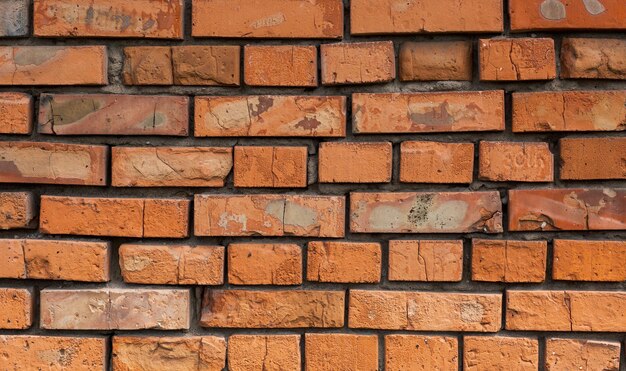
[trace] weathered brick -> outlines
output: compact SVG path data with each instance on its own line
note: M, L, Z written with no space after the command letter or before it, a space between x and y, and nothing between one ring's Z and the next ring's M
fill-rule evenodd
M325 85L333 85L379 83L391 81L395 79L396 74L395 55L393 42L389 41L382 41L378 42L343 43L331 44L321 44L321 67L322 83Z
M53 370L102 371L106 370L106 338L98 337L71 337L20 335L0 335L0 349L2 349L2 363L6 370L16 370L23 369L26 365L33 370Z
M503 28L503 7L502 0L490 0L448 1L426 0L418 2L398 2L394 0L354 0L350 2L351 35L392 34L430 33L461 32L501 32Z
M539 369L539 347L537 338L511 337L498 336L494 337L478 336L466 336L463 340L464 345L463 354L463 369L468 371L489 370L505 370L528 371L535 371Z
M626 90L616 90L614 91L572 91L513 93L513 115L512 124L513 132L590 131L626 131L626 107L624 103L626 99Z
M274 0L193 0L192 36L197 37L229 37L262 38L341 38L343 34L343 4L341 0L318 0L314 2L299 0L294 1Z
M29 0L10 0L0 2L0 37L12 37L27 36L30 28L29 25Z
M230 96L224 97L195 97L195 137L231 137L246 136L265 137L269 136L284 137L346 137L346 97L340 96Z
M232 147L112 147L112 185L116 187L223 187L226 179L233 166Z
M350 290L349 307L349 328L423 331L460 331L483 332L498 332L501 327L501 313L502 295L496 294L445 293L401 291L376 291Z
M345 233L345 198L341 196L276 195L195 195L194 208L195 236L297 236L320 237L343 237Z
M23 93L0 93L0 134L30 134L32 130L33 112L33 100L31 96ZM0 3L0 14L1 12L2 3Z
M330 334L315 334L309 333L305 335L305 368L308 370L325 371L344 370L378 370L378 337L374 335Z
M41 37L122 37L178 39L183 39L183 0L165 0L161 1L143 0L124 1L120 0L34 0L34 35Z
M391 182L393 149L391 142L362 142L358 143L338 142L324 142L319 144L318 173L318 181L321 183L386 183Z
M0 192L0 230L29 228L36 228L36 221L35 198L33 194L28 192Z
M314 87L318 85L317 66L317 48L313 46L285 45L246 45L244 48L244 80L247 85L256 86L299 87Z
M0 142L0 183L60 184L73 185L93 185L102 186L106 185L108 146L103 146L37 142Z
M279 290L265 291L230 290L211 290L207 289L204 294L200 324L205 327L244 328L337 328L344 326L344 303L345 295L344 291Z
M189 98L178 96L152 96L105 94L42 94L40 98L39 117L39 125L38 129L40 133L59 135L161 135L184 136L188 135L188 108Z
M119 249L119 263L123 280L128 283L155 284L190 285L223 285L224 269L224 246L187 246L122 244Z
M245 243L235 243L229 245L227 250L228 254L228 282L233 285L297 285L302 283L302 249L299 245L291 244L267 244Z
M616 371L620 369L620 352L621 344L617 342L599 341L593 340L548 338L546 341L545 358L546 358L545 365L547 371L591 370L614 370Z
M389 264L388 277L390 281L415 281L438 282L457 282L461 281L463 268L463 240L392 240L389 243Z
M45 234L67 234L101 236L134 237L159 237L182 238L188 236L189 211L190 201L186 199L151 199L129 198L95 198L52 196L41 196L40 229Z
M495 233L502 232L502 205L498 192L440 192L436 193L422 192L380 193L362 192L352 192L350 196L350 230L355 233L459 233L476 232Z
M172 85L174 81L173 78L172 51L170 47L138 46L140 47L128 47L124 48L124 59L123 80L125 85Z
M400 79L403 81L443 81L448 80L471 81L473 64L472 59L472 41L437 41L435 42L408 42L402 43L399 53L399 59Z
M626 267L623 263L626 259L626 241L593 241L567 240L555 239L553 243L554 247L554 252L552 276L554 280L595 281L626 281Z
M107 282L109 278L110 244L106 242L66 241L58 240L14 239L0 239L0 278L25 279L37 279L94 282Z
M396 335L385 335L385 370L390 371L413 370L443 370L458 371L458 341L456 337L432 336Z
M554 179L554 159L549 147L549 144L545 142L501 142L481 141L479 147L479 176L482 180L499 181L544 182L552 182Z
M40 324L41 328L52 330L135 330L144 329L171 330L188 329L190 321L190 290L105 289L88 290L57 290L45 289L40 292L41 309Z
M33 304L31 292L29 290L25 289L0 288L0 329L12 329L14 330L31 328L33 311Z
M626 79L626 40L622 39L574 38L564 38L562 43L561 52L561 78L606 79Z
M266 146L236 146L234 153L234 183L235 187L270 187L274 188L283 187L297 187L302 188L307 186L307 171L308 151L308 147Z
M353 94L353 130L355 134L392 133L460 132L465 131L504 131L504 91L496 90L494 91L430 93L413 93Z
M570 189L545 189L509 190L509 230L513 231L552 230L579 231L586 230L626 230L626 189Z
M376 283L380 282L381 276L381 259L382 253L380 243L323 242L309 242L307 250L308 255L307 264L307 280L315 282L360 283Z
M226 362L226 342L224 338L215 336L167 337L142 337L114 336L112 348L112 371L155 370L220 370L224 369Z
M0 85L106 85L108 81L107 69L108 65L107 50L105 46L0 46Z
M626 179L626 137L604 137L600 138L563 138L559 140L560 156L560 178L566 180L590 180L613 179Z
M241 48L238 46L218 46L190 45L188 46L180 46L172 48L172 59L174 83L181 85L191 85L210 86L214 85L233 86L240 86L240 70Z
M473 179L474 155L474 143L451 143L420 141L406 141L401 144L400 151L401 155L400 170L400 181L410 183L471 183Z
M546 273L547 247L547 241L525 241L472 239L472 280L476 281L499 282L544 282Z
M556 78L556 62L554 40L550 38L513 38L509 39L479 39L479 72L481 81L510 81L533 80L550 80Z
M228 362L229 370L234 371L267 370L286 370L297 371L301 370L300 335L231 335L228 340Z

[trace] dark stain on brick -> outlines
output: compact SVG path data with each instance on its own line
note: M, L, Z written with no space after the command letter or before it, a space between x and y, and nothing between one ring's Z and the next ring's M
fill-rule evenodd
M431 208L434 196L433 194L425 194L416 196L412 207L409 211L408 220L415 225L419 225L425 222L428 216L430 208Z
M313 130L319 127L322 123L314 117L312 118L308 118L308 117L298 122L295 126L296 128L300 128L306 130Z

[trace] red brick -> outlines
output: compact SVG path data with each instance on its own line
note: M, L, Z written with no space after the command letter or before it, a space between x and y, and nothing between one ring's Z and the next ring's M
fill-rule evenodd
M462 280L463 262L463 240L391 240L389 243L389 264L388 277L390 281L414 281L437 282L458 282Z
M0 230L30 228L36 228L36 221L35 198L33 194L29 192L0 192Z
M231 335L228 340L228 362L229 370L234 371L265 370L288 370L297 371L301 370L300 335Z
M349 328L374 329L424 331L460 331L483 332L498 332L501 327L501 308L502 296L497 294L445 293L402 291L376 291L350 290L349 307Z
M195 236L296 236L319 237L343 237L345 233L345 200L344 196L268 195L257 194L253 195L196 195L194 205Z
M479 57L480 63L479 67L480 79L484 81L510 81L533 80L550 80L556 78L556 62L554 40L550 38L514 38L510 39L479 39Z
M162 1L140 0L127 1L119 0L34 0L34 35L40 37L124 37L178 39L183 39L183 0L166 0Z
M154 245L122 244L119 249L119 264L124 282L130 283L151 284L196 285L223 285L224 269L224 246L180 246Z
M324 142L319 145L318 181L321 183L387 183L391 181L392 171L392 164L393 150L392 143L388 142L349 143L347 142Z
M459 233L474 232L495 233L502 232L502 207L499 192L412 192L390 193L352 192L350 196L350 230L354 233Z
M338 328L343 326L344 318L344 291L279 290L263 291L231 290L210 290L206 289L204 295L200 324L205 327L242 328Z
M447 370L454 371L458 370L458 341L455 337L433 336L395 335L385 335L385 370L390 371L413 370Z
M223 187L226 179L233 166L232 147L180 147L112 147L112 185L116 187Z
M509 4L509 10L512 32L519 32L537 30L577 30L626 29L624 21L626 17L626 9L624 9L622 0L518 0L511 0Z
M626 99L626 90L616 90L614 91L577 91L543 92L513 93L513 115L512 124L513 132L542 132L563 131L567 132L584 131L626 131L626 107L623 103Z
M30 290L24 289L0 288L0 329L13 329L11 330L26 329L32 326L33 302Z
M547 241L525 241L472 239L472 280L476 281L497 282L520 282L524 283L535 282L544 282L546 273Z
M23 369L26 365L33 370L60 370L93 371L106 369L106 338L98 337L70 337L21 335L0 335L0 347L3 351L2 356L3 366L8 370L16 370Z
M193 0L192 36L196 37L234 37L257 38L341 38L343 34L343 4L341 0L294 1L274 0Z
M247 85L256 86L299 87L314 87L318 85L317 66L317 48L313 46L283 45L246 45L244 48L244 80Z
M395 56L393 41L382 41L380 42L342 43L321 45L321 64L322 84L327 85L359 84L387 82L394 80L396 75Z
M105 94L42 94L40 99L39 116L39 132L44 134L65 135L161 135L184 136L188 135L188 110L189 98L178 96L152 96Z
M40 292L41 311L40 328L54 330L137 330L141 329L170 330L188 329L190 321L190 290L105 289L87 290L55 290L45 289Z
M566 180L591 180L614 179L626 179L626 137L604 137L600 138L564 138L559 140L560 156L560 178Z
M566 240L556 239L554 242L554 255L552 276L554 280L595 281L613 281L617 282L626 281L626 267L623 263L626 259L626 241L594 241Z
M30 95L21 93L0 93L0 134L30 134L32 130L33 112L33 100Z
M324 371L347 370L378 370L378 337L374 335L330 334L313 334L309 333L305 335L305 366L306 370Z
M542 142L495 142L481 141L479 147L479 176L482 180L499 181L544 182L552 182L554 179L554 159L548 143Z
M181 238L188 236L188 229L190 201L185 199L151 199L129 198L98 198L47 196L41 196L40 228L43 233L50 234L67 234L101 236L128 237L160 237Z
M588 340L550 338L546 340L546 347L545 351L546 359L545 364L546 370L551 371L588 370L619 370L620 366L620 352L621 344L618 342L611 342Z
M626 189L575 189L549 189L509 190L509 231L526 231L557 230L572 231L595 230L626 230L626 224Z
M324 242L309 242L307 250L308 254L307 265L307 280L315 282L360 283L376 283L380 282L381 276L381 247L379 243Z
M302 249L299 245L291 244L268 244L246 243L236 243L228 245L228 282L233 285L298 285L302 283Z
M0 46L0 85L106 85L108 81L107 69L108 63L107 50L105 46Z
M337 96L225 96L195 97L195 137L202 137L313 137L346 137L346 97Z
M0 183L60 184L71 185L93 185L106 186L108 146L66 144L62 143L28 142L0 142Z
M561 78L604 79L626 79L626 40L620 39L576 38L564 38L562 43L561 52Z
M211 86L215 85L230 86L239 86L241 78L240 71L241 50L240 46L228 46L224 45L218 46L194 45L172 47L172 59L174 83L180 85L190 85Z
M474 155L474 143L451 143L420 141L407 141L401 143L400 181L411 183L471 183L473 179Z
M437 41L435 42L406 42L402 43L399 53L399 59L400 79L403 81L443 81L448 80L471 81L473 64L472 59L472 41Z
M502 0L474 0L458 2L428 0L417 2L408 1L404 2L399 2L392 0L354 0L350 2L351 7L350 14L352 35L394 34L433 33L458 32L501 32L503 28L503 7Z
M392 133L414 133L480 131L504 131L504 91L496 90L494 91L430 93L395 93L373 94L358 93L352 95L353 107L353 130L355 134Z
M138 46L140 47L128 47L124 48L124 58L123 81L125 85L172 85L174 81L173 77L172 52L170 47Z
M302 188L307 186L307 175L308 147L295 147L277 146L273 147L265 146L236 146L234 153L234 183L235 187L270 187L274 188L283 187L295 187Z
M539 369L539 347L537 338L509 337L497 336L493 337L479 336L466 336L463 340L464 344L463 359L463 369L468 371L489 370L505 370L528 371L535 371Z

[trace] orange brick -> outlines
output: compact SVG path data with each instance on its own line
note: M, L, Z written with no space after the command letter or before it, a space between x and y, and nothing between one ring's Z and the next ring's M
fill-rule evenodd
M244 48L244 80L247 85L254 86L301 87L314 87L318 85L317 66L317 49L315 46L277 45L268 46L264 45L246 45Z
M239 86L241 77L240 72L241 48L238 46L230 46L222 45L218 46L193 45L179 46L172 48L172 60L174 80L174 84L185 85L211 86L215 85L228 86Z
M33 112L33 100L30 95L21 93L0 93L0 134L30 134L32 130Z
M502 294L443 293L402 291L378 291L350 290L349 307L349 328L424 331L460 331L483 332L498 332L501 327L501 316Z
M563 38L561 50L561 78L606 79L626 79L626 40L616 38L612 39L588 38Z
M412 183L471 183L473 179L474 155L474 143L450 143L419 141L407 141L401 143L400 181Z
M124 48L124 61L123 80L125 85L173 85L172 55L171 48L167 47L139 46L141 47L128 47Z
M229 370L234 371L265 370L288 370L297 371L301 370L300 335L231 335L228 340L228 362Z
M558 239L554 241L554 255L552 276L554 280L595 281L613 281L620 282L626 280L626 265L623 264L626 258L626 241L597 241L563 240Z
M554 179L554 159L549 147L549 143L539 142L493 142L481 141L479 147L479 175L482 180L499 181L544 182L552 182Z
M309 333L305 335L305 368L308 370L325 371L346 370L378 370L378 337L374 335L329 334L313 334Z
M588 340L550 338L546 340L546 347L545 351L546 359L545 364L546 370L551 371L588 370L619 370L620 366L620 356L621 344L618 342L611 342Z
M307 171L308 151L307 147L294 147L278 146L274 147L246 146L236 146L234 154L234 183L235 187L270 187L274 188L283 187L298 187L302 188L307 186Z
M376 283L380 282L381 276L381 247L379 243L322 242L309 242L307 250L308 254L307 265L307 280L317 282L358 283Z
M11 330L26 329L32 326L33 302L30 290L24 289L0 288L0 329L13 329Z
M564 138L559 140L560 156L560 178L566 180L591 180L614 179L626 179L626 137L604 137L600 138Z
M435 42L406 42L402 43L399 53L400 77L401 81L439 81L450 80L471 81L473 64L472 59L472 43L469 41L437 41Z
M154 284L191 285L223 285L224 269L224 246L175 246L153 245L122 244L119 249L119 264L124 281L128 283Z
M414 370L449 370L454 371L458 370L458 341L455 337L433 336L393 335L385 335L385 369L389 371Z
M34 24L34 35L40 37L124 37L178 39L183 39L183 0L167 0L163 1L141 0L126 1L122 0L35 0L33 20Z
M374 83L380 83L394 80L396 75L395 55L393 42L389 41L383 41L379 42L343 43L321 45L321 64L322 84L327 85L359 84Z
M539 347L537 338L508 337L498 336L493 337L479 336L466 336L463 340L464 344L463 359L464 370L505 370L528 371L535 371L539 369Z
M200 325L206 327L243 328L338 328L343 326L345 291L280 290L264 291L232 290L205 290L202 306Z
M86 371L105 370L107 362L106 337L72 337L20 335L0 335L0 347L3 351L3 366L8 370L19 370L26 366L34 370L64 370Z
M26 192L0 192L0 230L29 228L36 228L36 221L35 198L32 193Z
M318 177L320 183L387 183L391 181L392 171L392 162L393 152L392 143L388 142L353 143L343 142L324 142L319 144Z
M499 282L544 282L546 273L547 241L525 241L472 239L472 280L476 281Z
M106 85L108 81L107 69L108 63L107 50L105 46L0 46L0 85Z
M388 277L390 281L415 281L438 282L458 282L462 280L463 262L463 240L452 240L448 241L440 240L391 240L389 243L389 266Z
M233 285L297 285L302 283L302 250L299 245L291 244L266 244L244 243L237 243L228 245L228 282Z
M515 38L511 39L479 39L479 72L481 81L510 81L533 80L550 80L556 78L556 62L554 40L550 38Z
M193 0L192 36L197 37L234 37L257 38L339 38L343 37L343 4L341 0L318 0L314 2L304 1L264 0Z

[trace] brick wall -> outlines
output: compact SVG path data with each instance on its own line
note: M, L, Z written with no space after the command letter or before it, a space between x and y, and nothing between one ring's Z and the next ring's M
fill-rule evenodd
M69 0L1 0L0 13L0 370L436 370L626 370L626 135L626 10L623 0Z

